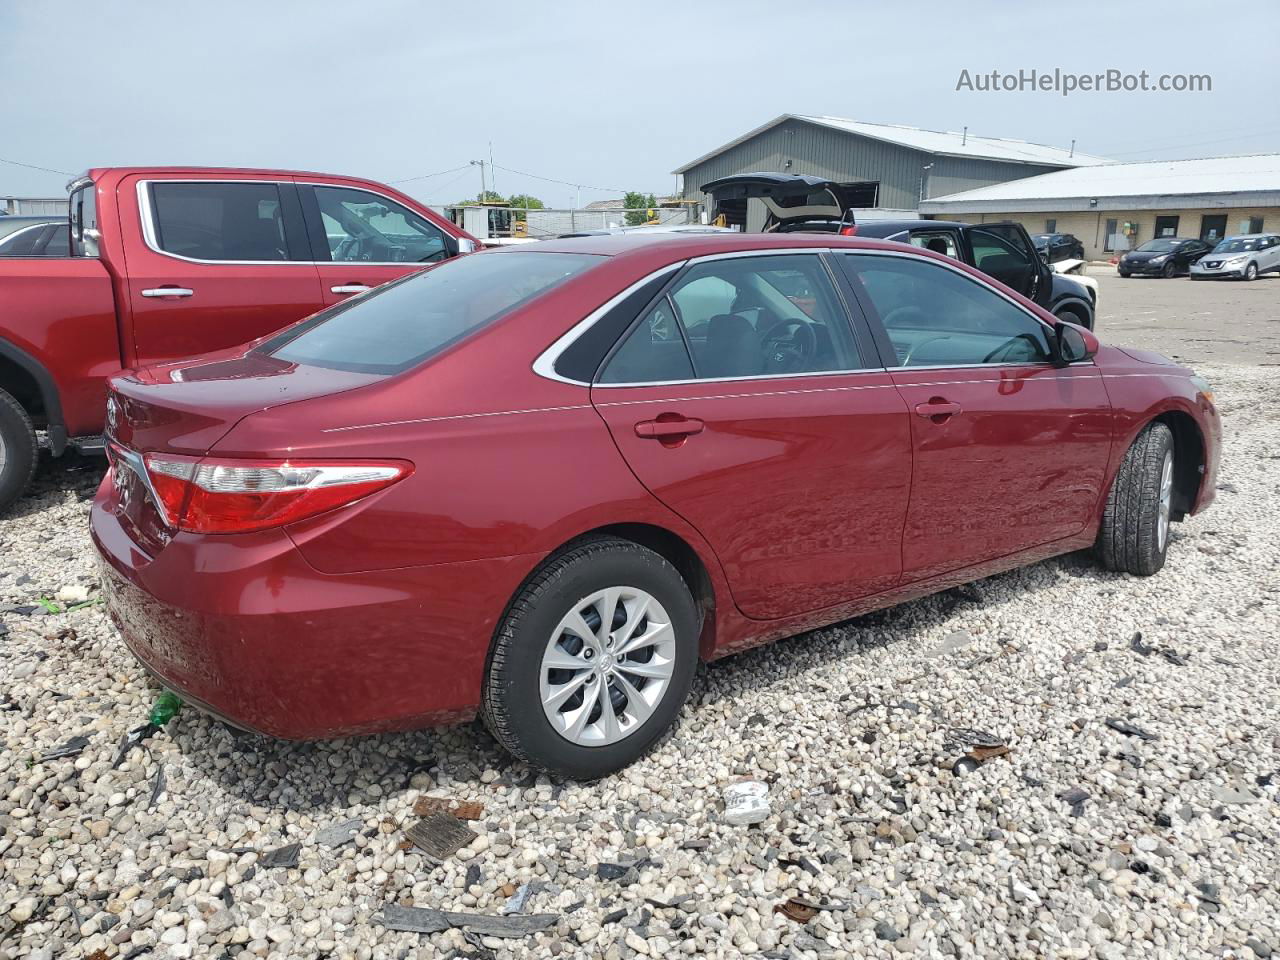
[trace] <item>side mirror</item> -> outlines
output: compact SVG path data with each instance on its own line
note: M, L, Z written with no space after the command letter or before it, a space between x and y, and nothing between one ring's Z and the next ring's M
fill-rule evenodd
M1059 321L1055 327L1059 364L1063 366L1091 359L1099 351L1100 343L1092 332L1081 326L1065 321Z

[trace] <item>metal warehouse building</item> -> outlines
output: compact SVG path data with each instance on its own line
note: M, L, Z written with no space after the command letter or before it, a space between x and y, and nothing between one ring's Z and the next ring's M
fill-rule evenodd
M760 171L777 171L819 176L843 183L866 185L871 207L914 211L921 200L1069 168L1090 166L1107 161L1068 149L963 132L940 132L905 126L868 123L834 117L785 114L674 170L682 178L684 198L707 203L700 186L721 177Z
M1280 154L1108 164L1054 172L1014 182L982 187L922 201L918 209L926 216L969 221L1018 220L1032 233L1073 233L1083 243L1088 259L1104 259L1156 237L1192 237L1214 242L1228 235L1280 229Z

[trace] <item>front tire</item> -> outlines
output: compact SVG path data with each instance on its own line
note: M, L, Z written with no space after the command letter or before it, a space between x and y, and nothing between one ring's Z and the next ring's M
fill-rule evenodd
M497 631L482 698L482 718L499 743L517 757L558 775L590 781L617 771L644 755L672 724L688 695L697 663L699 615L690 590L677 570L660 555L631 541L613 538L587 540L546 562L519 591Z
M34 428L30 418L23 407L7 392L0 390L0 512L4 511L24 493L34 473L38 458L37 442Z
M1153 422L1143 429L1126 453L1109 494L1095 547L1100 563L1109 570L1126 572L1138 576L1151 576L1163 567L1167 554L1174 488L1175 452L1172 432L1165 423Z
M1173 279L1176 275L1176 265L1172 262L1167 262L1163 268L1161 274L1164 279Z
M1248 263L1243 274L1243 279L1247 282L1255 280L1258 275L1258 269L1256 263Z
M1121 278L1130 278L1130 272L1121 270L1117 272Z

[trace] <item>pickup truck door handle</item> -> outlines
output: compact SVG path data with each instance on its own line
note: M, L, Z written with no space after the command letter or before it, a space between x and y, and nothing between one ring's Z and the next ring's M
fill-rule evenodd
M654 420L638 422L635 426L635 432L638 437L656 439L671 439L695 435L702 432L704 428L704 422L698 419L691 418L687 419L682 418L677 420Z
M941 397L933 397L927 402L920 403L914 406L915 413L923 418L930 419L936 423L944 423L954 415L963 411L958 403L948 401Z
M367 285L359 283L351 283L349 284L332 286L330 291L334 294L356 294L364 292L371 288Z
M163 298L167 297L180 298L191 297L194 293L193 289L169 285L156 288L152 288L141 290L141 296L148 298Z

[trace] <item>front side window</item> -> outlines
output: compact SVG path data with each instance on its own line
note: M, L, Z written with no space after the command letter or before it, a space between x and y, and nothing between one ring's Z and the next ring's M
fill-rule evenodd
M954 232L950 231L915 231L910 234L910 243L915 246L958 259L959 255Z
M852 254L846 256L855 283L870 302L890 338L900 366L977 365L1000 363L1044 363L1052 360L1047 327L1019 307L987 287L946 267L920 259Z
M558 253L503 252L478 254L456 259L388 284L322 312L258 348L274 357L289 362L354 372L390 375L409 369L603 260L593 255Z
M160 250L186 258L214 261L284 261L290 259L279 187L273 182L162 182L150 185L155 239Z
M315 186L314 190L320 213L329 259L339 262L358 261L380 263L429 263L448 259L449 253L443 232L429 221L398 203L363 190L322 186Z

